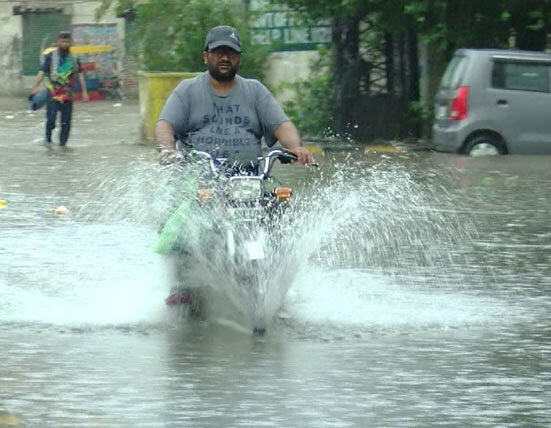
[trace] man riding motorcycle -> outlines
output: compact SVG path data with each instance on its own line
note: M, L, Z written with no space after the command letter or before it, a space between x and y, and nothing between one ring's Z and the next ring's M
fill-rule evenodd
M300 164L308 165L313 163L312 154L302 146L300 137L297 129L265 86L257 80L244 78L237 74L241 59L241 39L236 29L223 25L212 28L207 34L204 48L203 57L207 70L200 76L182 81L169 96L160 115L155 131L155 141L160 152L159 159L161 164L166 165L182 160L186 152L197 151L207 153L214 159L221 158L228 159L230 164L239 164L258 159L262 155L261 144L262 137L269 148L278 140L282 147L292 153ZM166 300L167 304L188 302L189 296L178 292L173 294Z
M160 151L159 159L162 164L170 164L179 156L175 141L177 137L180 144L179 149L183 150L191 148L209 153L211 156L235 159L246 159L257 158L261 153L261 137L269 147L279 140L281 146L295 154L300 164L312 164L312 154L302 146L298 131L269 91L263 84L256 80L243 78L237 74L241 59L241 38L234 28L225 25L212 28L207 35L204 48L203 57L207 70L200 76L182 81L168 97L156 125L155 138L157 146Z

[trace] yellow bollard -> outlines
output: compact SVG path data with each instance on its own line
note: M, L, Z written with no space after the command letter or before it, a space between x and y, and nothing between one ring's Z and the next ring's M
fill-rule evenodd
M138 71L140 113L142 121L144 139L150 142L154 140L154 131L157 120L166 100L172 91L182 80L192 78L202 74L202 72L152 72Z

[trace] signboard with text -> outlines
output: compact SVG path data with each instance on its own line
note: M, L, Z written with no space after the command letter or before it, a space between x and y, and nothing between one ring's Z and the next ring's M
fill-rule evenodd
M249 4L249 9L259 15L252 24L253 34L253 43L266 44L275 43L277 47L276 50L286 51L287 50L314 50L320 44L329 44L331 41L331 29L329 23L324 22L314 25L306 26L297 19L297 12L289 9L280 9L276 10L265 0L252 0Z

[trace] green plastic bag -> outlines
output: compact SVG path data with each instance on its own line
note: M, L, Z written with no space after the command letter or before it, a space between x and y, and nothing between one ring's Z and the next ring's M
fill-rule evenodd
M181 233L183 223L188 219L190 212L195 201L195 197L197 189L197 177L195 174L191 174L186 179L182 185L182 201L180 204L167 220L159 234L154 246L154 251L161 254L167 254L173 247Z

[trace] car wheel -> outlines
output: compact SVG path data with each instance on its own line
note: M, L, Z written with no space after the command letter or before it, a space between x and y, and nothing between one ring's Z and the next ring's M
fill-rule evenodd
M495 137L488 135L476 137L469 141L466 146L464 150L465 154L475 157L482 156L494 156L504 154L503 146L501 142Z

